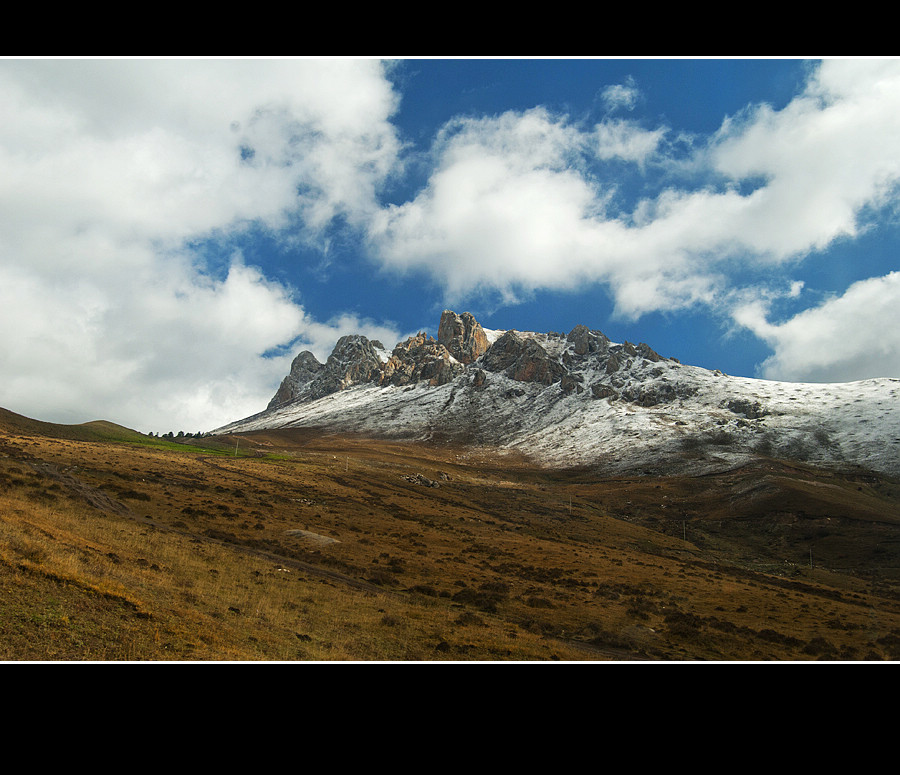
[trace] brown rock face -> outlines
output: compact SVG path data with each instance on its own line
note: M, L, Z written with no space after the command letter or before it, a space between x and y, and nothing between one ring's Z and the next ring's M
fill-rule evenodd
M444 346L451 355L462 364L469 364L478 359L488 348L490 344L483 329L471 313L465 312L458 316L454 311L446 310L442 314L439 325L437 341Z
M599 331L591 330L583 325L578 325L567 335L567 341L573 344L573 349L576 356L584 356L589 354L605 352L609 346L609 339Z
M595 398L623 399L646 407L682 397L684 389L662 385L622 388L633 364L640 361L657 362L664 360L646 344L613 344L600 332L579 324L567 335L553 333L539 335L508 330L492 344L472 314L444 310L440 320L437 339L420 332L397 345L385 362L383 345L358 334L341 337L326 363L321 365L310 352L299 353L267 409L273 409L295 401L308 402L356 385L405 386L423 383L435 387L448 384L465 374L470 375L467 384L476 389L485 388L491 374L501 374L514 381L550 386L558 383L563 394L577 396L589 389ZM586 385L584 372L604 370L607 375L594 384ZM522 396L523 389L515 388L507 392Z
M426 381L432 386L444 385L460 374L464 370L460 364L452 362L449 351L441 344L423 333L419 334L396 346L391 356L382 369L381 385L403 385Z
M565 367L551 357L535 340L524 338L515 331L508 331L491 346L483 361L485 369L495 372L502 372L512 379L523 382L533 382L549 385L560 380L565 372Z

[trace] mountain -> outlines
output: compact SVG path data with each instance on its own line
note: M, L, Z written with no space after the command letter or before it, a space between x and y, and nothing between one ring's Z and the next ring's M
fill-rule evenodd
M666 474L724 470L763 455L830 467L867 469L892 476L900 476L900 414L897 410L900 380L888 378L830 384L781 382L728 376L661 356L646 344L613 343L601 332L580 324L567 334L485 330L471 314L445 310L441 318L436 339L421 332L387 351L381 342L358 335L342 336L324 365L308 352L300 353L265 411L215 430L214 434L303 427L389 438L465 444L524 453L535 461L552 467L588 467L607 474L630 472Z

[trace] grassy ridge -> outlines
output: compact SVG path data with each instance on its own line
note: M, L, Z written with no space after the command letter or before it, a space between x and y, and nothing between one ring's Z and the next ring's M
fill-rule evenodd
M247 450L241 450L234 440L227 437L219 438L212 437L192 438L176 441L156 436L147 435L126 427L105 420L97 420L79 424L60 424L31 419L0 407L0 431L5 434L89 442L115 442L140 445L159 449L196 451L214 454L248 454Z
M149 438L138 432L107 421L95 421L72 425L51 423L28 418L5 409L0 408L0 431L7 433L61 439L67 439L85 441L109 441L113 440L136 441Z

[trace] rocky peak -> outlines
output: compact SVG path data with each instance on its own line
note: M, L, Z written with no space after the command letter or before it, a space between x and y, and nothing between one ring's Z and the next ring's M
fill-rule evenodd
M439 325L437 341L458 361L463 364L472 363L484 354L491 345L483 329L471 313L465 312L459 315L450 310L445 310L442 314Z
M268 405L268 410L299 399L314 400L355 384L380 380L383 364L378 351L384 349L382 344L376 340L371 341L363 335L351 334L340 338L325 364L321 364L311 352L303 351L292 362L291 370Z
M656 395L651 396L642 384L647 379L646 366L664 360L645 344L614 344L601 332L580 324L567 334L506 331L492 344L482 327L471 313L442 312L437 339L420 332L397 345L386 359L383 345L358 334L341 336L324 366L308 351L301 352L293 361L290 373L284 380L267 408L273 409L295 401L308 402L362 383L386 387L425 384L435 387L450 383L465 373L473 373L468 383L480 389L488 383L490 374L500 374L515 381L545 386L558 384L563 394L581 394L613 400L620 396L632 401L666 400Z
M376 348L384 349L380 342L370 340L362 335L354 334L341 337L325 365L324 374L328 379L325 387L329 388L326 392L335 392L330 388L343 389L351 385L371 381L375 378L379 378L383 364Z
M343 373L356 373L369 367L378 367L381 363L376 347L383 350L383 345L377 341L371 341L365 336L358 334L351 334L340 338L326 363L326 368Z
M289 374L283 380L277 392L268 404L267 409L271 409L293 400L298 397L302 389L315 378L324 367L310 351L303 351L293 359Z

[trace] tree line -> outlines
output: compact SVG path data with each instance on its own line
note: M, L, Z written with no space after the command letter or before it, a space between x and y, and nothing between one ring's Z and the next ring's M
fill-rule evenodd
M148 433L150 437L160 438L173 441L177 440L195 438L201 438L208 434L202 432L192 433L185 433L183 430L176 433L170 431L163 434L155 434L152 432Z

